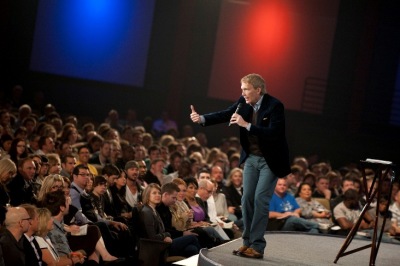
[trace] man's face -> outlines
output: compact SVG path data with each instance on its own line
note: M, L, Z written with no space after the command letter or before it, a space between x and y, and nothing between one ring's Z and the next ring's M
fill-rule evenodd
M208 183L206 187L202 187L198 189L197 193L203 201L206 201L212 194L214 189L214 185L212 183Z
M257 103L261 97L260 92L261 94L261 88L254 88L253 85L250 84L245 82L242 82L241 85L242 95L244 98L247 104L253 105Z
M142 160L138 161L137 160L139 167L139 172L140 176L144 176L145 175L147 171L147 167L145 162Z
M54 152L55 148L55 144L52 138L48 137L50 138L46 138L45 145L42 147L44 152L49 153Z
M101 153L103 157L108 158L111 156L111 145L109 143L105 143L105 145L104 143L100 150L100 154Z
M26 160L23 165L20 167L19 168L20 173L21 173L25 180L29 181L33 179L35 175L36 169L35 165L33 161L34 160Z
M76 164L76 159L74 158L67 157L66 160L66 162L62 164L63 169L68 173L70 173L71 174Z
M111 175L109 176L105 176L107 179L108 185L109 187L114 186L115 182L118 178L118 175Z
M349 189L354 189L354 182L352 181L347 180L343 182L342 189L343 193Z
M219 183L220 182L223 180L223 172L221 168L219 167L213 167L211 171L211 178L215 180L215 181Z
M162 202L163 202L165 206L170 206L174 205L177 200L177 194L178 194L175 190L172 194L164 193L162 196Z
M288 188L287 183L285 179L279 178L276 185L275 190L276 193L281 195L282 194L286 193L286 192Z
M126 174L127 172L127 179L128 179L132 181L136 181L139 175L139 169L135 167L130 167L132 168L127 169Z
M28 232L29 229L31 225L32 220L27 211L23 208L20 209L23 209L19 211L19 212L21 216L20 224L21 226L21 231L24 233Z
M149 155L149 158L151 161L155 159L160 157L161 156L160 151L161 150L152 150Z
M199 181L203 179L205 179L210 180L211 178L209 173L203 172L199 174L198 179Z
M86 148L82 148L79 152L78 157L80 162L83 163L88 163L90 157L90 153L88 149Z
M88 169L79 169L79 173L77 175L73 175L74 179L74 181L79 187L83 189L87 185L90 175L90 173Z
M163 161L158 161L157 163L153 164L152 163L152 167L153 173L162 173L163 169L164 169L165 165Z
M61 148L61 152L60 150L61 155L68 155L72 154L72 146L70 144L66 143L64 143Z
M323 178L321 178L316 184L316 186L317 190L322 192L326 190L327 189L329 189L329 181L327 179Z

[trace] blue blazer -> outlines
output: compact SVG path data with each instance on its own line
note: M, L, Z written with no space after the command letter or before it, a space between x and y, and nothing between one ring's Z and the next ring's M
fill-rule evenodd
M284 105L277 99L265 93L258 112L257 120L255 125L251 124L250 131L243 127L240 127L240 140L242 148L240 160L240 164L244 162L249 155L249 149L250 145L248 139L248 134L255 135L257 136L262 154L273 173L278 177L284 177L290 173L290 166L288 146L285 134L285 126ZM236 110L238 104L242 102L242 106L238 112L246 122L251 122L253 113L253 107L245 103L245 99L241 96L236 103L224 110L204 115L205 121L204 126L207 126L222 123L226 123L228 124L232 115Z

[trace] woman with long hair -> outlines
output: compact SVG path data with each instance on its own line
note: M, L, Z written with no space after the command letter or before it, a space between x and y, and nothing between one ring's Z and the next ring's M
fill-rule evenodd
M16 164L18 164L18 160L24 158L26 158L28 155L28 151L26 146L26 142L24 139L20 138L16 138L11 142L11 146L9 152L10 159Z
M12 179L16 174L17 170L16 164L11 160L7 158L5 158L0 160L0 206L5 207L9 206L10 202L10 198L8 194L8 191L6 186Z

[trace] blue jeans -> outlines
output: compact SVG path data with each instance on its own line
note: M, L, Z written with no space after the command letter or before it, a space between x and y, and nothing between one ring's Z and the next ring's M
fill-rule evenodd
M311 221L309 221L303 218L294 216L289 216L291 217L288 217L284 225L281 230L282 231L304 231L312 233L319 233L318 227L319 229L319 227L318 223Z
M259 156L251 155L245 161L243 176L243 188L242 205L243 223L244 229L242 237L243 237L243 245L250 247L263 254L266 246L266 242L264 236L268 221L269 213L269 203L275 189L277 178L270 169L264 158Z

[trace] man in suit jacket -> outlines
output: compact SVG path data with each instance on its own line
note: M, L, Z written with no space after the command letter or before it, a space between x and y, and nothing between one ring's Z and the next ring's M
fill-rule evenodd
M20 207L9 208L6 214L5 227L0 234L0 247L2 251L4 263L6 265L25 265L25 254L23 246L23 239L22 241L23 234L27 232L29 228L31 219L25 209Z
M33 190L33 180L35 173L36 167L32 158L28 156L27 158L21 159L18 163L18 171L17 175L13 178L7 186L9 191L10 201L11 206L17 206L21 204L26 203L30 204L35 202Z
M38 217L37 210L36 206L29 204L23 204L19 206L23 208L28 212L31 219L30 222L30 226L28 230L24 235L23 240L23 245L25 253L25 262L27 266L42 266L42 252L39 245L34 237L38 230Z
M229 122L229 125L238 125L240 129L240 140L242 148L240 164L244 163L244 171L242 205L244 229L243 234L243 246L233 252L234 254L252 258L263 258L266 242L264 238L265 227L268 221L268 208L278 177L283 177L290 173L290 167L288 147L285 134L285 125L284 106L280 101L267 93L264 79L259 74L249 74L241 79L241 87L242 95L236 103L224 110L200 116L191 105L191 116L193 122L206 126Z

